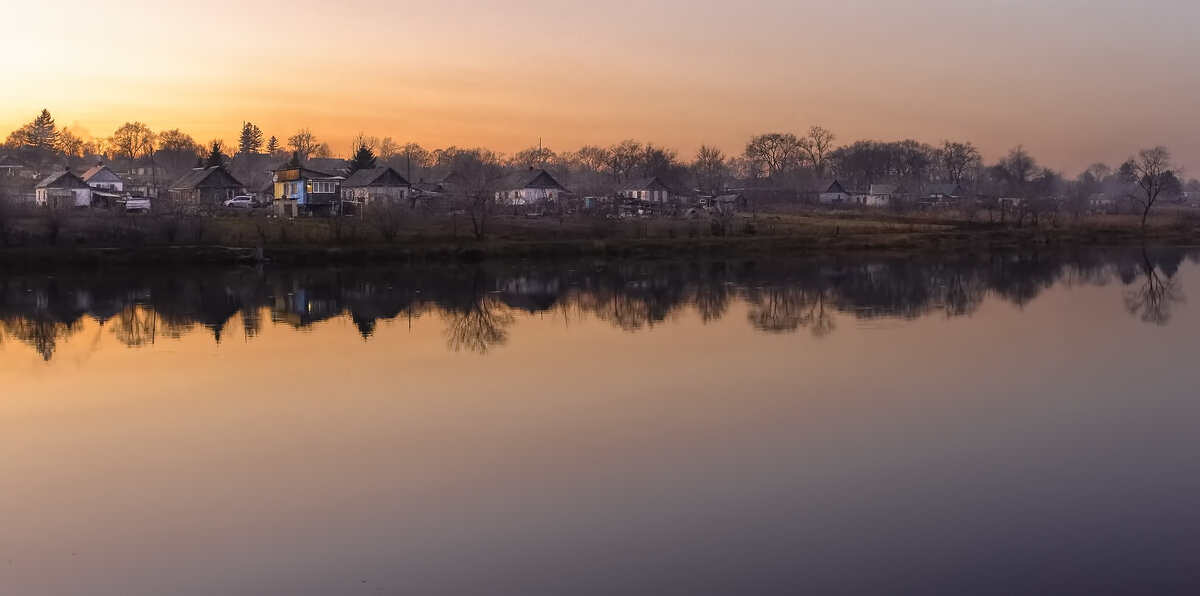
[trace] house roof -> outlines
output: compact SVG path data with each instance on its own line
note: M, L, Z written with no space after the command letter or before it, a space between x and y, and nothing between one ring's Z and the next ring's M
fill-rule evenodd
M331 172L339 175L343 175L348 171L350 164L348 160L337 158L320 158L314 157L306 160L304 167L323 172Z
M82 179L86 182L90 181L98 176L102 180L121 181L118 175L105 165L101 165L94 166L86 171L82 176ZM101 176L102 173L108 173L104 176Z
M222 166L213 166L211 167L194 169L172 185L170 190L185 190L203 187L245 187Z
M82 189L91 188L80 177L66 170L61 170L50 175L35 186L36 189L49 188L77 188Z
M532 188L567 190L563 186L546 171L541 169L530 169L509 174L503 181L501 188L507 190L512 190Z
M818 193L846 193L846 190L839 180L831 178L819 179L814 183L814 187Z
M299 172L299 179L344 179L339 175L331 174L304 167L286 167L286 166L274 171L276 173L295 171Z
M7 154L0 156L0 167L11 168L23 168L28 166L13 156Z
M671 187L664 182L658 177L648 177L650 178L633 179L626 182L621 188L621 190L647 190L652 191L659 190L672 191Z
M391 167L360 169L352 174L343 182L342 187L357 187L380 186L398 187L411 186L408 181Z
M907 191L902 184L888 183L890 184L872 184L869 190L869 194L874 195L885 195L903 193Z

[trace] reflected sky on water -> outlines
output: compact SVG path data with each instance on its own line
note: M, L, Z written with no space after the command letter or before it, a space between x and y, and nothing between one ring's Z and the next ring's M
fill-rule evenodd
M266 270L0 276L0 475L6 479L0 494L0 594L750 593L1191 593L1200 587L1200 482L1192 459L1197 450L1196 312L1186 299L1200 292L1196 253L1182 248L1052 254L753 262L525 264L288 271Z

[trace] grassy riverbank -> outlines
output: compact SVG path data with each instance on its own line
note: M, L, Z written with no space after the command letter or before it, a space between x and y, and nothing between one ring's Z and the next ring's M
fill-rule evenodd
M498 218L489 222L485 239L475 239L469 224L461 221L413 221L389 242L376 237L371 222L306 219L287 221L245 216L167 223L147 217L78 218L62 228L52 243L38 234L38 220L22 221L0 252L0 264L11 267L72 265L89 266L156 264L211 264L269 262L283 264L330 264L366 262L605 257L612 258L735 257L763 258L844 253L925 253L1152 244L1163 245L1200 245L1200 216L1185 212L1165 212L1151 218L1144 235L1138 218L1131 216L1093 216L1054 225L1015 227L995 222L971 221L949 215L902 215L844 212L799 212L744 215L725 220L559 220L547 218Z

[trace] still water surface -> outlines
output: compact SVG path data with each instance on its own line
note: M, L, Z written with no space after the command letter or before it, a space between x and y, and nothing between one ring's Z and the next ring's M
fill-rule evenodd
M0 275L0 594L389 594L1200 593L1200 364L1200 312L1186 300L1200 294L1200 253L1179 248L909 259L632 264L441 266L374 269L193 271Z

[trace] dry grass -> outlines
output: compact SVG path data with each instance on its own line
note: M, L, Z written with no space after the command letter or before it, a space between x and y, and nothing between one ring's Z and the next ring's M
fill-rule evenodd
M1037 227L1014 228L988 221L987 213L970 219L954 211L904 213L788 208L724 218L615 220L605 218L497 217L489 221L485 242L475 239L469 216L413 212L403 221L393 243L369 219L269 218L260 213L226 214L220 217L173 219L152 216L87 212L70 214L62 220L57 240L50 242L46 218L27 215L7 220L8 260L70 258L81 249L135 259L142 253L160 258L185 258L188 250L207 259L224 253L202 250L196 247L267 248L269 254L320 260L335 252L339 258L409 258L415 255L471 255L538 256L716 254L722 252L831 252L857 250L901 252L1076 245L1136 244L1147 238L1158 244L1200 244L1200 212L1162 208L1151 217L1143 238L1138 215L1120 215L1044 218Z

